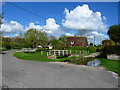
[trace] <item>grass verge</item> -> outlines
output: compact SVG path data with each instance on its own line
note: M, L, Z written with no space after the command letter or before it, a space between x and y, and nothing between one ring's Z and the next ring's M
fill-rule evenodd
M40 55L40 53L39 52L35 53L28 53L20 52L16 52L15 51L14 56L20 59L27 60L37 61L48 62L54 62L67 60L77 58L81 56L66 57L64 58L55 59L51 59L47 58L46 54Z
M120 65L120 61L115 60L111 60L103 58L99 58L99 59L101 62L101 66L105 67L105 69L112 71L116 73L120 76L119 65Z
M0 51L7 51L11 49L9 49L0 49Z

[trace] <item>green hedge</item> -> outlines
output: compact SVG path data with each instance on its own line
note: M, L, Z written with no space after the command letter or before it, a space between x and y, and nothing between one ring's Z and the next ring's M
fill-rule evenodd
M101 51L100 55L97 57L103 58L107 58L107 55L114 54L120 55L120 46L105 46Z
M89 50L91 52L96 52L96 49L99 49L99 47L82 47L76 46L72 46L67 48L69 50L78 50L85 51Z

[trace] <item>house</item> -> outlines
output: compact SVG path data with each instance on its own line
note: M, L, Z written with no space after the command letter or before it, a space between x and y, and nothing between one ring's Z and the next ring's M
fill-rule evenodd
M53 47L50 43L50 45L48 45L49 49L53 49Z
M67 37L67 45L70 46L76 46L87 47L88 46L88 42L86 37L78 36L69 36L71 37Z
M51 49L53 49L53 46L51 44L47 46L42 46L42 48Z

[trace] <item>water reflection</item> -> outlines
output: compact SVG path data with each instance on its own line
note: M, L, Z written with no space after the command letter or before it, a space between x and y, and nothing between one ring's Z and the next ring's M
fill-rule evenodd
M101 60L96 60L98 59L91 61L90 60L87 64L87 66L99 66L101 62L99 61Z
M79 57L81 58L77 58L69 60L65 60L64 62L67 62L80 65L95 66L99 66L101 62L99 62L101 61L97 59L92 57Z

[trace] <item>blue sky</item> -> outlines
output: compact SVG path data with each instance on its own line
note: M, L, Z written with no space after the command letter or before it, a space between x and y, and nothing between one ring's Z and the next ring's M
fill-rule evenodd
M91 3L93 2L88 3L90 2L85 3L77 2L79 3L75 2L74 3L72 2L62 2L64 3L56 2L55 3L49 2L51 3L47 2L48 3L40 2L22 2L24 3L20 2L16 2L13 4L15 4L26 9L31 11L44 17L49 18L51 17L55 19L57 23L61 24L63 18L64 20L65 16L64 9L67 8L70 10L75 8L75 7L79 5L88 4L91 10L92 9L94 11L100 11L107 19L106 24L107 22L108 26L110 26L118 23L118 8L117 4L119 3L111 2L98 2L94 3L96 2ZM45 24L45 20L38 17L20 9L7 3L5 3L5 5L3 7L3 12L5 13L4 15L4 19L8 21L14 20L24 25L28 25L29 22L32 22L39 21L41 25L44 25Z
M37 28L43 26L48 29L50 28L51 23L48 22L48 26L46 20L50 18L52 18L53 19L49 19L54 22L55 20L55 25L54 23L55 28L52 27L52 29L54 29L58 28L62 29L63 24L62 21L63 19L67 21L68 19L69 21L68 17L66 20L65 17L67 17L65 10L66 7L68 11L69 9L69 13L70 15L70 11L75 11L73 10L79 6L84 6L82 5L86 4L88 5L90 10L91 10L95 13L96 12L100 12L101 14L101 19L103 15L107 19L101 22L104 23L107 25L107 29L112 25L118 24L118 3L116 2L84 2L85 3L79 2L46 2L11 2L14 4L39 15L40 16L47 18L45 19L41 18L31 14L23 10L12 5L8 3L5 3L2 10L4 14L4 20L10 23L10 21L14 21L22 25L21 27L21 29L23 25L23 27L27 27L27 29L29 28L29 24L34 22L34 28L36 24L40 26L36 26ZM103 34L104 34L105 37L108 37L106 33L107 32L103 32L97 31L92 33L98 35L98 37ZM75 31L73 27L72 26L68 32L65 33L73 33ZM63 25L67 27L68 23L67 22ZM53 30L52 32L56 32L58 31ZM50 30L47 30L47 32L51 32ZM17 33L22 31L21 30L17 32ZM79 14L80 16L79 12L75 12ZM15 35L11 33L10 35ZM76 13L74 13L73 18L75 14ZM70 21L73 21L74 17L73 19ZM52 33L54 34L56 33ZM100 40L99 38L98 40Z

